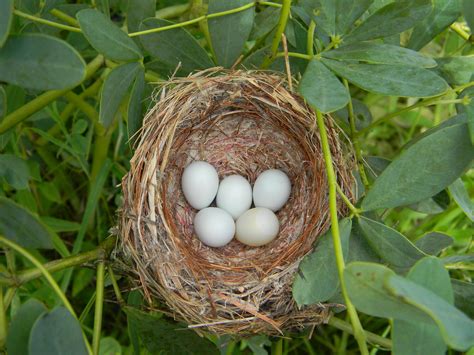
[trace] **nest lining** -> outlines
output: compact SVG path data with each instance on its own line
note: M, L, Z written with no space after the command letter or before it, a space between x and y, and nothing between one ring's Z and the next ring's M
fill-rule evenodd
M313 113L298 96L288 91L282 76L273 73L253 71L227 71L217 68L196 73L186 78L174 79L161 86L155 107L146 115L129 173L123 179L124 204L120 222L121 248L129 263L135 280L142 286L145 297L152 305L154 298L164 302L175 318L197 328L203 327L207 330L219 334L279 333L283 330L324 322L328 316L329 306L321 304L298 310L292 297L291 286L300 261L310 251L315 240L329 228L328 197L324 163ZM266 169L277 168L285 171L293 184L290 199L277 214L281 225L278 237L267 245L256 248L246 246L235 240L223 248L211 248L202 244L193 232L193 217L198 212L188 205L181 190L180 181L184 168L193 160L205 160L215 167L221 179L230 174L241 174L253 184L257 176ZM340 143L338 130L327 116L328 135L339 185L345 193L353 199L352 157ZM346 213L343 203L339 201L340 214Z

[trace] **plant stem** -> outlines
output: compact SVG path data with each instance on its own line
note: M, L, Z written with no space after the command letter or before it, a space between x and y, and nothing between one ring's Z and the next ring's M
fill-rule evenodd
M79 22L73 17L57 9L52 9L49 11L51 15L52 15L58 19L62 20L67 23L73 26L78 27L79 27Z
M25 13L15 9L13 12L16 15L30 20L36 22L50 26L58 28L64 30L68 30L68 31L81 33L82 32L80 28L70 26L58 23L51 21Z
M286 27L287 22L290 14L291 4L291 0L283 0L282 7L280 13L280 17L276 29L272 43L271 48L271 52L270 56L265 59L262 65L262 68L265 69L271 64L272 60L276 57L281 37Z
M66 92L65 97L69 102L74 104L78 108L89 117L95 128L95 132L99 135L103 136L105 133L105 129L103 125L99 121L99 113L89 104L85 101L78 95L72 92Z
M365 338L365 334L355 309L350 300L345 286L343 274L345 265L340 237L337 206L337 181L333 166L332 158L324 120L322 113L316 109L316 116L326 168L326 173L328 182L329 194L329 205L331 224L331 228L337 267L340 281L341 289L352 325L355 337L362 355L368 355L368 350Z
M336 187L337 191L341 197L353 214L357 216L358 215L362 212L362 210L357 208L353 205L349 199L344 193L340 187L339 184L336 184Z
M65 89L63 90L53 90L45 92L13 112L6 116L4 118L0 124L0 134L4 133L36 112L40 110L63 95L71 89ZM104 59L101 55L99 55L87 65L85 80L89 78L102 66Z
M0 349L4 349L6 341L7 331L7 322L5 308L4 298L3 291L3 287L0 287Z
M101 257L104 253L106 254L112 250L115 245L115 238L113 237L107 239L96 249L53 261L43 264L44 269L51 273L62 270L96 260ZM4 277L0 278L0 285L5 285L18 287L25 283L37 278L43 274L42 271L37 268L31 268L17 273L14 277L10 278Z
M365 330L365 334L368 341L372 343L377 344L387 349L392 349L392 341L389 339L380 336L371 332ZM331 317L328 324L336 328L349 333L349 334L353 334L353 330L351 324L350 324L339 318L335 317Z
M312 57L314 56L314 33L316 25L314 21L312 19L311 21L308 28L307 43L307 54Z
M74 310L69 301L58 285L55 280L47 269L31 254L25 249L13 242L0 235L0 244L3 244L11 248L31 262L41 273L45 278L66 308L77 320L77 316ZM90 345L84 333L83 335L85 344L90 354L91 350Z
M281 8L282 6L282 4L272 2L264 1L258 1L256 2L260 5L265 5L270 7L274 7Z
M349 97L348 108L348 112L350 127L351 140L354 147L355 154L361 180L365 188L366 192L369 188L369 183L363 162L362 154L358 139L357 138L357 132L355 122L355 118L353 106L352 99L353 98ZM348 82L344 77L343 82L349 94L349 86Z
M102 259L97 266L96 287L95 313L94 316L93 342L93 354L98 355L99 353L102 322L102 318L104 297L104 276L105 264Z
M283 52L277 52L274 58L284 57L286 54L290 57L302 58L303 59L310 60L314 58L314 56L307 54L300 53L296 52L289 52L287 53Z
M114 290L117 300L120 305L125 305L126 303L123 298L121 294L120 289L117 282L115 275L110 265L106 268L108 269L108 274Z
M456 33L462 38L466 41L469 41L474 42L474 37L465 31L463 29L459 23L456 22L450 25L450 29L452 30Z
M160 9L156 11L155 16L157 18L163 19L167 19L176 17L180 16L190 9L190 4L186 3L184 4L175 5Z
M104 163L107 158L109 148L111 141L112 136L114 132L115 124L108 129L104 135L101 135L97 132L94 139L94 147L92 160L92 164L90 178L91 185L92 185L99 173Z

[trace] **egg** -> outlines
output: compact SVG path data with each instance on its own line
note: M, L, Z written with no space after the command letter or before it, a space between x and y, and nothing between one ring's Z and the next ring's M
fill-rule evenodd
M225 210L236 220L239 216L250 208L252 203L252 188L247 179L239 175L231 175L224 178L220 183L217 194L216 201L217 207Z
M209 207L199 211L194 218L194 230L198 238L206 245L212 247L222 247L229 243L233 239L235 232L235 223L232 217L229 213L222 209L214 207Z
M188 165L184 170L181 181L183 193L188 203L193 207L197 209L201 209L209 206L215 198L219 184L219 180L217 172L211 164L203 161L195 161Z
M275 212L282 208L288 200L291 192L291 183L289 178L283 171L276 169L270 169L261 173L256 180L253 189L253 200L256 207L265 207Z
M278 234L279 230L279 222L277 217L274 212L269 209L261 207L256 207L247 211L239 217L236 223L236 239L242 243L251 246L262 246L274 240Z

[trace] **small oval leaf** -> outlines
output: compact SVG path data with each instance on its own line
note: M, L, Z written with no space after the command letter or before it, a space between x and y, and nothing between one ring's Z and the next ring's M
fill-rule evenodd
M10 185L16 189L24 189L28 187L28 182L30 175L28 166L26 162L22 159L12 154L0 154L0 178L3 178Z

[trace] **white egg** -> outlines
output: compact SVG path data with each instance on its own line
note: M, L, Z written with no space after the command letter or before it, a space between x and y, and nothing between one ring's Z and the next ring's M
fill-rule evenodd
M211 204L215 197L218 189L219 181L218 175L214 167L209 163L202 161L195 161L187 166L184 170L181 181L183 193L186 199L191 206L197 209L201 209L207 207Z
M217 207L221 208L228 212L236 220L239 216L250 208L252 203L252 189L250 184L247 179L239 175L229 175L220 182L217 194L216 201Z
M235 223L231 215L227 212L219 208L211 207L200 210L195 216L194 221L194 230L199 239L206 245L212 247L220 247L224 246L230 242L234 236L235 232Z
M269 169L260 174L256 180L253 189L253 200L256 207L265 207L275 212L282 208L289 198L291 191L291 183L289 178L283 171L276 169Z
M242 243L251 246L262 246L272 241L278 235L279 229L279 222L277 217L274 212L266 208L258 207L249 210L240 216L236 223L236 239Z

